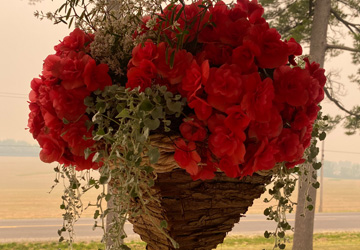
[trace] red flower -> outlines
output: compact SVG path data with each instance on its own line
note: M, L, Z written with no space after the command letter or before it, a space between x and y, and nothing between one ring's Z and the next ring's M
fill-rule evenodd
M132 56L131 63L135 66L139 66L142 60L149 60L151 61L157 58L158 56L157 48L156 44L154 44L152 40L148 39L144 44L140 44L135 47L132 52Z
M190 66L186 71L185 75L182 80L180 87L183 91L187 93L187 96L190 101L191 96L196 94L195 92L200 89L202 85L205 85L209 77L209 64L207 60L202 63L201 68L200 67L197 63L195 59L193 59Z
M248 0L237 0L237 6L242 9L242 10L247 12L247 16L248 16L250 23L254 24L257 23L261 23L265 22L265 20L262 16L264 12L264 11L263 7L259 4L258 4L257 0L252 0L251 2Z
M185 50L186 49L176 51L176 49L170 48L163 42L158 45L158 49L159 57L153 61L157 69L159 74L163 77L168 79L171 84L177 84L181 82L184 76L186 71L190 66L193 59L193 55ZM172 59L174 57L172 66Z
M299 135L293 132L289 129L288 128L284 128L277 141L277 146L280 152L275 155L275 157L278 163L279 162L285 161L290 162L298 160L301 158L304 152L304 148L300 141Z
M56 86L50 93L50 100L52 100L53 106L57 115L61 120L64 118L69 121L75 121L81 117L86 111L86 107L84 104L84 100L90 93L84 88L80 88L71 90L67 90L61 86Z
M194 117L190 117L189 119L184 119L184 121L180 126L179 128L182 135L186 140L191 141L202 141L206 138L207 134L207 132L202 123Z
M253 44L253 43L245 41L243 45L239 46L232 51L232 56L231 61L233 64L237 64L242 70L245 73L257 72L257 67L255 63L254 58L255 54L259 54L258 49L258 47Z
M50 130L52 134L53 133L59 135L61 134L61 130L63 126L63 121L58 118L55 113L49 112L45 109L43 108L41 109L43 118L45 125L44 130Z
M201 52L197 54L197 57L199 61L207 60L209 61L211 65L221 65L229 62L231 58L232 48L231 46L225 45L221 43L207 43L209 44L205 44Z
M215 177L215 173L214 173L217 169L217 164L208 160L197 167L199 167L199 170L197 174L195 175L191 175L191 177L194 181L199 179L203 180L212 179Z
M286 43L280 40L281 36L274 27L264 32L261 36L260 43L261 53L259 56L255 56L258 62L258 66L262 68L276 68L282 65L285 65L288 61L288 47Z
M274 155L278 153L278 149L277 148L273 143L269 143L268 139L264 139L256 144L250 145L249 146L247 152L246 157L250 157L252 158L248 159L242 171L242 176L251 175L255 172L262 170L269 170L271 169L275 166L276 162Z
M38 104L34 103L30 103L29 106L30 111L28 121L28 126L30 133L32 133L34 139L36 139L40 133L44 125L44 121L43 117L41 113L41 110Z
M302 129L300 136L300 143L303 145L304 149L310 146L311 142L313 128L313 124L308 124L307 126Z
M93 39L94 38L92 34L87 34L78 28L77 28L72 32L71 32L69 36L65 37L62 42L58 45L54 47L57 52L58 55L71 51L79 51L85 49L85 45L88 48Z
M199 120L205 121L211 116L213 108L212 110L212 108L206 101L200 98L196 97L194 97L191 102L188 103L188 106L193 109L194 109L196 116Z
M73 89L84 86L84 84L83 73L86 65L91 59L92 58L88 55L80 53L71 53L66 57L62 59L61 58L60 64L61 64L59 77L62 81L61 80L61 85L65 87L64 88L68 90Z
M320 68L320 64L319 64L315 62L310 63L308 58L305 58L304 60L306 64L305 67L310 73L311 76L318 80L319 83L321 87L324 87L326 82L326 78L324 74L325 70L326 69Z
M55 109L54 111L52 100L50 97L50 92L52 91L53 87L50 87L44 84L43 84L39 86L37 98L37 102L42 109L46 109L48 112L56 114L55 113Z
M297 112L294 118L294 120L291 124L291 128L295 130L301 130L309 124L310 124L310 122L309 118L305 112L301 110Z
M209 130L213 133L217 127L221 127L224 126L224 122L226 118L226 116L224 114L220 113L215 113L208 119L207 123Z
M238 105L239 106L233 106L225 110L228 115L225 119L224 122L227 128L229 128L232 132L236 134L236 135L241 141L245 141L246 137L244 130L248 127L250 120L248 116L243 112L242 108Z
M235 178L240 176L240 174L241 174L239 165L233 162L231 158L227 157L222 157L219 163L219 167L228 177Z
M276 138L281 132L283 128L283 122L282 118L279 113L275 108L274 108L269 111L270 116L270 120L266 122L262 122L254 121L250 122L248 133L249 138L256 138L257 140L261 140L264 138Z
M271 120L271 114L270 110L274 107L272 102L275 96L273 83L271 79L267 78L262 82L258 73L253 73L255 74L248 75L244 80L246 92L241 103L241 107L245 110L249 117L250 118L259 122L265 122Z
M43 74L49 74L46 72L51 72L51 75L54 77L58 77L60 76L61 64L61 57L56 55L48 55L44 61L43 68Z
M84 156L84 150L93 146L94 142L92 139L92 128L88 129L86 126L86 121L87 123L90 119L86 116L82 116L79 120L74 123L70 123L65 125L62 131L62 139L68 143L68 147L70 150L72 154L79 156Z
M219 126L215 128L215 130L209 137L209 147L213 154L219 158L222 158L226 156L232 159L233 163L239 164L243 162L245 153L245 147L243 141L239 138L227 128L223 126Z
M246 18L246 13L236 6L230 10L228 7L223 1L218 1L215 6L209 8L210 13L212 16L211 20L215 25L215 27L207 28L207 26L199 36L199 42L205 43L209 43L219 41L224 44L234 46L238 46L242 44L243 39L247 33L250 26L250 22Z
M308 102L309 98L308 86L309 86L311 80L310 77L309 72L298 67L291 68L288 66L281 66L274 71L274 84L276 91L276 99L281 102L285 102L291 105L296 107L305 105Z
M110 76L108 74L109 67L105 64L101 64L97 65L94 59L90 59L86 65L84 71L82 75L84 82L87 87L88 91L94 91L98 89L103 90L105 86L109 86L112 85L112 81Z
M310 122L314 122L316 120L319 110L320 112L320 107L316 104L312 104L306 107L306 113L310 121Z
M40 158L43 162L50 163L55 161L59 161L63 154L65 145L64 144L60 138L56 138L51 134L46 134L42 133L38 135L37 140L38 141L41 148L42 148L40 152Z
M211 17L211 21L216 24L214 25L209 25L205 26L202 30L199 35L198 41L201 43L209 43L216 42L220 41L220 36L221 28L219 33L219 31L218 24L225 23L228 19L228 15L229 11L226 4L222 1L220 1L216 3L214 7L210 6L209 10Z
M153 76L142 69L143 68L138 67L134 67L127 71L127 75L128 81L126 84L126 88L135 89L133 88L140 87L141 92L145 90L146 88L151 87L153 79Z
M196 175L199 173L199 169L198 164L201 160L201 158L197 152L196 149L196 144L193 142L189 142L188 146L185 141L182 139L177 139L175 143L177 148L176 148L174 156L175 161L176 161L181 168L186 169L187 172L191 175Z
M225 64L218 68L210 68L210 74L209 79L205 87L205 90L208 95L208 103L215 108L221 111L223 111L230 106L240 102L243 92L243 83L241 73L241 69L237 65L233 64L231 65Z
M95 153L91 153L87 159L86 159L82 156L74 156L74 161L73 165L77 166L76 167L75 169L78 171L84 170L93 169L95 170L100 168L104 164L101 162L93 162L92 160Z
M285 41L286 45L287 43L288 49L288 55L294 55L298 56L302 54L302 48L300 44L296 42L297 41L293 38L290 38L289 41Z
M285 40L285 42L288 46L288 50L289 60L290 64L294 66L297 66L297 63L295 61L295 56L298 56L302 54L302 47L296 42L294 38L290 38L290 40L288 41Z

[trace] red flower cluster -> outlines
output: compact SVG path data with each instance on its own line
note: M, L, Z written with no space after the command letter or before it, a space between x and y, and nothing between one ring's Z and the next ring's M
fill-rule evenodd
M29 129L42 148L40 155L41 160L48 163L56 161L62 164L69 165L76 165L78 170L87 169L91 168L95 169L101 166L97 163L93 163L91 155L86 161L84 155L84 150L94 145L92 138L92 127L86 126L91 123L85 113L86 107L83 99L90 95L92 91L103 88L112 84L112 80L108 74L108 66L104 64L97 65L94 59L88 55L90 49L89 46L93 39L92 34L86 34L79 29L75 29L69 36L65 37L63 41L55 47L56 54L48 56L44 61L42 75L38 78L33 79L31 83L30 102L29 106L31 111L29 115L28 125Z
M159 18L154 30L160 31L163 36L175 42L179 39L180 31L187 30L184 49L174 49L167 43L148 40L134 49L129 64L127 87L132 88L138 87L142 90L155 84L167 86L169 90L187 97L188 105L195 112L184 120L180 127L182 138L176 142L175 159L180 166L188 171L194 179L211 179L218 168L231 177L239 177L250 175L259 170L268 170L274 167L276 163L285 161L289 168L303 161L302 156L306 147L310 144L312 126L319 110L317 105L324 97L323 88L326 80L323 69L305 59L306 67L302 69L296 65L295 56L302 55L302 47L293 39L283 42L276 29L271 28L262 16L264 9L255 1L239 0L231 8L221 1L210 7L205 9L201 1L184 7L171 5L166 8ZM169 23L170 15L180 17L175 23ZM144 23L142 33L150 32ZM146 23L150 18L143 18Z

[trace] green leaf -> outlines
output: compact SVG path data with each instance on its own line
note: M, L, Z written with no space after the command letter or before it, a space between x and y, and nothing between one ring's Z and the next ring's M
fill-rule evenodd
M128 109L124 109L114 118L131 118L130 114Z
M163 228L167 228L168 226L167 221L163 220L160 222L160 227Z
M95 184L96 183L95 179L91 178L90 179L88 183L90 186Z
M270 214L270 209L268 208L266 208L263 213L265 216L271 215Z
M312 198L308 195L306 198L307 201L310 202L312 201Z
M321 162L315 162L317 163L313 163L312 165L315 170L319 170L321 167L322 166Z
M99 183L103 185L108 183L110 179L109 176L101 176L99 180Z
M152 110L151 115L153 119L162 118L163 116L163 107L161 106L156 106L155 109Z
M89 107L93 106L94 105L94 101L92 97L90 96L89 96L85 98L84 101L84 105L88 106Z
M154 185L154 180L153 179L149 179L148 184L149 187L153 187Z
M145 169L146 173L150 174L151 173L154 171L154 170L155 169L150 166L144 166L144 171Z
M182 103L180 102L172 102L169 100L167 100L167 106L169 110L173 112L180 113L182 110Z
M100 129L95 133L98 135L105 135L105 131L101 128L102 129Z
M152 148L149 150L147 156L148 154L150 164L154 164L157 163L158 159L159 159L160 155L158 148L154 148L156 147Z
M323 141L326 137L326 133L325 132L321 132L323 133L319 134L319 140Z
M312 206L311 204L307 206L307 209L310 211L312 211L314 207L313 208L313 204Z
M264 232L264 237L267 238L271 237L270 236L270 233L267 231Z
M183 12L184 12L184 7L186 6L182 6L182 7L178 12L175 18L175 21L177 21L180 17Z
M69 19L69 18L71 14L72 9L70 8L67 13L66 18L65 16L66 20Z
M126 106L122 103L118 103L116 107L116 111L120 113L125 107Z
M105 199L107 202L111 199L112 195L108 193L107 195L106 193Z
M318 189L320 187L320 183L318 182L314 183L312 183L312 186L316 189Z
M144 120L144 125L147 127L151 130L156 130L160 125L160 120L158 119L152 119L148 118Z
M96 219L98 218L100 214L99 210L96 210L94 214L93 218Z
M86 148L84 151L85 157L84 155L86 161L87 158L88 160L88 158L92 152L90 149L91 148Z
M170 69L172 69L174 65L175 55L175 51L176 50L172 51L170 58Z
M138 195L136 191L134 190L132 190L131 194L130 194L132 198L134 198L138 197Z
M65 118L62 119L62 120L64 124L69 124L70 122Z
M284 244L279 244L279 249L285 249L286 245Z
M131 248L124 244L123 243L120 247L120 249L125 250L131 250Z
M70 181L70 184L72 189L76 189L80 187L81 184L80 183L77 179L73 179L75 180Z
M281 231L283 232L278 232L278 237L280 238L284 238L285 236L285 232Z
M165 93L164 92L164 96L165 100L172 99L174 95L172 95L174 94L168 91Z
M141 104L140 103L139 110L146 111L151 111L154 107L154 106L149 99L145 99Z

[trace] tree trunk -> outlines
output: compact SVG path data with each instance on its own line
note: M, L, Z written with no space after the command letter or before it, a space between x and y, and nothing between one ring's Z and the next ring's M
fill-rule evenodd
M311 184L309 185L306 178L302 178L299 182L298 202L295 220L295 229L293 246L293 250L309 250L313 249L313 238L314 220L315 212L316 190ZM325 54L327 44L327 30L330 14L331 0L317 0L315 4L314 15L311 34L310 47L310 60L318 62L322 68L324 64ZM309 194L312 199L311 205L315 208L312 211L304 210L306 203L306 193L309 188ZM312 173L316 173L311 164L308 168L309 170L308 178L312 178ZM305 212L305 216L301 215Z

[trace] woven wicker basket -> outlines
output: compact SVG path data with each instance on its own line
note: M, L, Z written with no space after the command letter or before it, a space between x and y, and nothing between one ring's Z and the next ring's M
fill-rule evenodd
M224 173L218 172L213 180L200 181L193 181L190 176L185 170L179 168L173 158L174 151L173 142L173 138L158 135L151 138L155 146L159 147L161 154L159 163L153 166L157 174L157 178L152 189L152 195L156 197L158 201L152 201L147 204L150 214L148 215L141 215L130 220L134 227L134 231L139 234L142 240L146 242L148 250L166 250L175 249L169 239L153 225L152 220L159 224L162 220L166 220L168 225L165 229L166 233L176 241L180 246L180 250L205 250L214 249L220 243L222 243L226 235L247 211L252 204L254 199L259 198L264 191L265 184L269 183L272 176L268 174L262 175L255 174L250 177L246 177L241 180L227 177Z

